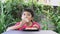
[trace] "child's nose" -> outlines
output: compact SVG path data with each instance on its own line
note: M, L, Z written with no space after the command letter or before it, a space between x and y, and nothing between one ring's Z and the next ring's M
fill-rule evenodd
M27 16L24 17L27 18Z

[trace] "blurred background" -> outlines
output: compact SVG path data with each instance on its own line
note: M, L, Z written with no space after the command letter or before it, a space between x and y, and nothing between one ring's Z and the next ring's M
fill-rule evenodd
M34 10L34 15L35 13L34 20L38 22L39 22L39 23L41 26L42 30L52 30L58 33L60 33L60 13L59 15L60 11L60 0L0 0L0 34L3 32L5 32L7 27L10 27L7 25L13 24L20 21L21 20L20 16L21 18L21 13L24 8L30 8Z

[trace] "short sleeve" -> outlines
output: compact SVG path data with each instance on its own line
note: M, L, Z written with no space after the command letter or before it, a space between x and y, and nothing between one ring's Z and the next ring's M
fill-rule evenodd
M15 25L15 26L20 24L20 22L17 22Z
M38 22L34 22L34 25L32 26L38 27L36 28L40 29L40 24Z
M23 26L17 29L17 30L21 30L25 28L24 24ZM20 22L17 22L15 25L15 26L20 25Z

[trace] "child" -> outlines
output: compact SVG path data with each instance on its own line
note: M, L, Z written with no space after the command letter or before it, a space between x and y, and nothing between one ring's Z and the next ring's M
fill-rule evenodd
M16 30L14 29L21 30L25 29L28 30L33 30L34 29L35 30L40 29L40 26L37 22L33 21L34 17L34 14L32 10L27 8L23 10L21 18L22 20L19 22L18 22L13 26L7 28L7 32L9 30Z

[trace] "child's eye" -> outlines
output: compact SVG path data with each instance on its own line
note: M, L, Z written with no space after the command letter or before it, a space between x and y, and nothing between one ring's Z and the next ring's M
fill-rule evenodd
M25 14L24 13L24 15L25 15Z
M27 15L30 16L30 14Z

